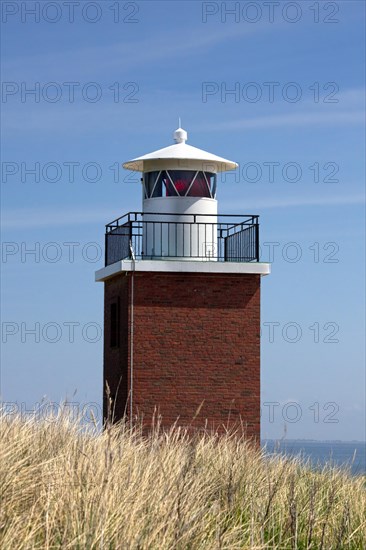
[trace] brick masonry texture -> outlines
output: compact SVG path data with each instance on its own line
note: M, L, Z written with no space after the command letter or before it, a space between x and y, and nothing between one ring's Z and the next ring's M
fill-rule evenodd
M260 432L260 275L237 275L141 272L134 274L133 415L141 415L148 426L154 414L160 414L163 428L169 426L178 420L178 424L198 429L204 427L221 431L228 427L242 427L248 436L259 440ZM105 316L104 381L110 388L116 420L130 412L131 306L131 273L118 275L105 283ZM111 304L119 300L119 346L111 349ZM108 412L104 397L104 413Z

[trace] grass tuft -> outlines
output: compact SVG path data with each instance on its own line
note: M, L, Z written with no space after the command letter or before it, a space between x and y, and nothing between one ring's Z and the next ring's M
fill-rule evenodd
M143 437L138 427L131 428L126 424L110 425L101 433L96 426L89 430L63 412L52 423L3 415L0 419L0 473L1 500L0 523L0 547L8 550L35 549L154 549L161 550L184 549L296 549L353 550L365 548L366 534L365 512L366 508L365 482L363 477L352 477L349 472L328 466L321 471L312 471L309 465L282 457L270 458L233 433L218 437L213 434L205 433L192 437L185 430L175 427L164 433L157 425L148 437Z

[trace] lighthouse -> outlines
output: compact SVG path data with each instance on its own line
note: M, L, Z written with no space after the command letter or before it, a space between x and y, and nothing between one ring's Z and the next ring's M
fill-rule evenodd
M132 420L139 418L147 427L157 415L164 428L176 424L196 429L208 428L219 432L232 427L257 440L260 436L260 297L261 277L270 273L270 264L259 262L259 216L251 214L221 214L218 210L217 191L218 175L222 172L235 170L238 165L234 162L189 145L187 132L179 127L173 134L173 144L123 163L124 169L141 173L142 211L130 212L106 225L105 240L105 267L96 272L96 281L104 283L104 358L103 403L105 417L111 409L116 420L126 417Z

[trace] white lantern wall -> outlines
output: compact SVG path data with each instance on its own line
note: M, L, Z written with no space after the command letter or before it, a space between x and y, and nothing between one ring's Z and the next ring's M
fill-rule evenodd
M146 173L143 178L144 193L143 206L143 253L146 258L216 260L217 256L217 223L216 174L197 170L160 170Z

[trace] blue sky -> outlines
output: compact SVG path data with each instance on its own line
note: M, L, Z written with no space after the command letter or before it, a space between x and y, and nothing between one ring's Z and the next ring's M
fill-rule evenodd
M3 336L1 382L2 400L30 409L45 396L56 403L67 396L77 403L101 403L102 361L103 285L94 283L94 271L103 265L104 224L129 211L141 209L141 191L135 175L116 169L122 162L170 144L180 115L189 143L240 163L239 173L220 177L218 195L221 213L260 214L262 261L272 261L272 274L262 280L262 437L282 437L286 424L287 437L320 439L365 440L364 273L364 86L364 2L280 2L270 15L268 3L228 2L82 2L74 6L73 23L66 5L58 1L58 9L46 2L2 2L2 321ZM34 8L40 12L32 15L23 10ZM228 14L237 4L239 12Z

